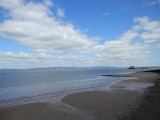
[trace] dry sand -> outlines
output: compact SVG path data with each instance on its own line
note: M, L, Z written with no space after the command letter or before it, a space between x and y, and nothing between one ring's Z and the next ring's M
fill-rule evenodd
M9 107L0 108L0 120L117 120L121 118L128 117L129 113L133 112L137 109L144 99L145 95L143 91L134 91L123 89L124 88L119 86L126 83L128 84L137 83L135 84L142 83L152 83L159 78L158 77L160 76L154 73L147 73L143 72L145 73L139 73L124 75L118 75L121 76L129 76L138 77L141 79L136 79L126 80L119 82L118 82L111 86L111 87L110 91L95 91L76 93L68 95L62 99L62 103L63 102L75 108L76 109L73 109L69 107L61 105L55 105L48 103L35 103L23 105L20 105Z

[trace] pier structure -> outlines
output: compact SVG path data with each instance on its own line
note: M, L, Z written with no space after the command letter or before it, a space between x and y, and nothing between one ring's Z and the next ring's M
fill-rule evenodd
M143 67L134 66L131 66L127 69L148 69L153 70L160 69L160 66L155 66Z

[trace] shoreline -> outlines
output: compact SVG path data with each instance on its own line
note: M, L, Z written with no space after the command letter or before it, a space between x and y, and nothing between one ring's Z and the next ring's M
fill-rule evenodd
M112 120L118 120L124 117L124 116L128 116L131 112L135 112L138 108L141 103L145 97L149 88L147 89L146 87L144 90L140 90L136 91L137 88L131 90L129 89L125 89L125 86L121 86L125 84L127 86L131 84L136 83L135 85L141 84L143 83L144 84L153 83L158 79L159 75L156 74L151 72L149 73L143 72L139 72L141 73L122 74L119 76L124 77L129 77L127 76L133 77L137 77L140 79L129 79L117 82L110 87L110 91L94 91L77 93L71 94L63 98L62 101L63 102L72 106L86 113L90 116L97 120L107 120L105 119Z
M8 107L4 107L0 108L0 119L5 120L14 120L12 119L21 120L54 120L52 119L61 120L71 120L69 119L78 120L107 120L105 119L114 120L118 120L127 116L126 119L130 114L131 112L135 112L141 104L144 99L148 93L147 91L151 88L149 86L148 89L135 91L136 90L130 90L126 88L125 90L125 87L131 84L133 84L137 85L142 83L144 84L148 83L153 84L159 77L159 75L155 73L151 72L139 72L141 73L119 74L117 75L120 77L137 77L140 79L129 79L115 82L114 84L110 86L110 90L108 91L95 91L79 92L70 94L66 96L61 100L63 104L55 105L57 104L45 103L32 103L23 105L19 105Z
M0 100L0 107L6 107L18 105L34 103L39 102L50 102L56 104L54 103L59 103L63 97L73 93L83 92L87 91L91 91L96 90L96 91L103 90L109 90L109 87L110 85L116 83L114 82L122 81L130 78L128 77L119 78L121 77L118 78L117 76L117 78L113 77L108 77L97 75L99 76L92 78L94 79L89 78L90 80L94 80L93 82L94 85L92 85L85 87L82 86L81 88L79 87L71 89L58 91L58 92L53 91L53 92L51 91L47 93L41 94L41 93L36 95L28 96L23 95L20 97L15 97L17 96L10 98L12 99ZM96 85L95 82L95 80L98 81Z

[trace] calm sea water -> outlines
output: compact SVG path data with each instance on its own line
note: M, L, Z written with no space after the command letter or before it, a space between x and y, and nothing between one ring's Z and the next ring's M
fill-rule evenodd
M51 101L49 102L55 101L60 97L61 97L67 94L79 91L101 90L105 90L108 86L114 82L125 78L108 77L104 77L99 75L106 74L112 74L134 72L133 70L129 70L125 68L115 68L97 67L93 67L91 68L61 68L39 69L17 70L0 70L0 106L6 106L19 104L23 103L27 103L41 101Z

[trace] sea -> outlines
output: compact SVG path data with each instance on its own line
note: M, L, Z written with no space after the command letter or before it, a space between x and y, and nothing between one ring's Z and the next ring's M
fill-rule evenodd
M101 76L101 75L122 74L135 72L138 70L131 70L126 68L104 67L57 67L55 68L48 68L26 69L1 69L0 72L0 107L5 106L10 106L14 105L30 103L37 102L56 102L60 101L61 98L68 94L70 94L76 92L90 91L99 90L107 90L111 84L118 81L123 80L128 78L123 77L117 78L118 77Z

